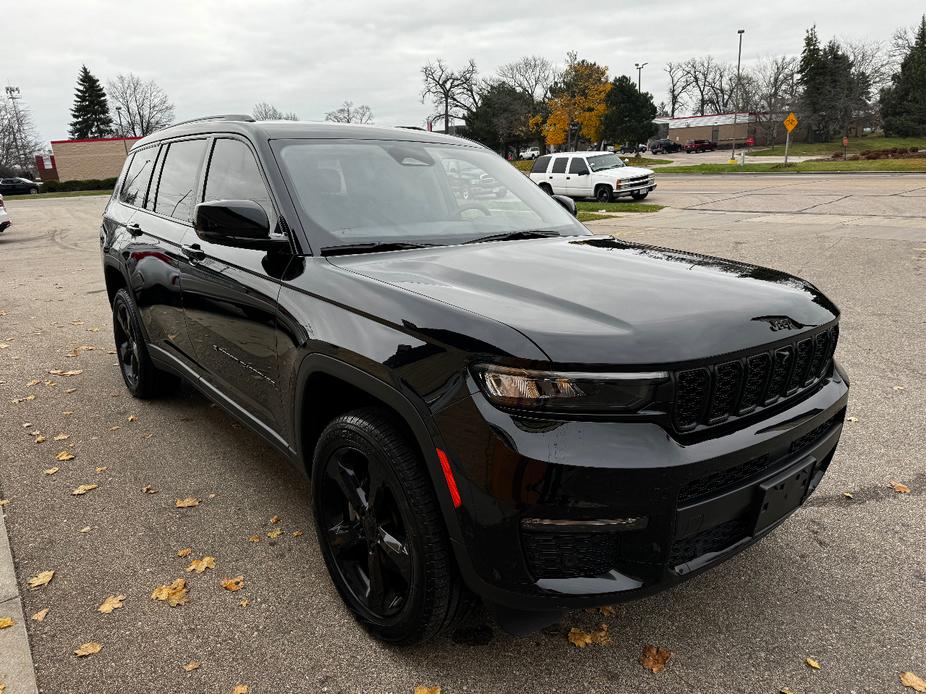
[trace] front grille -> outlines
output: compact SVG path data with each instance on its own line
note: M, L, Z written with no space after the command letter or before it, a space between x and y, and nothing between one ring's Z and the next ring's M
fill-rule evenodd
M559 578L599 576L606 573L616 565L618 559L619 543L619 534L614 532L548 532L526 531L521 536L529 570L535 578Z
M805 392L820 381L829 371L838 336L838 326L773 350L763 350L736 360L721 362L705 367L676 372L676 391L673 415L675 427L680 431L688 431L700 426L711 426L750 413L758 408L771 406L785 398Z
M742 482L763 472L769 467L769 457L767 453L753 458L737 466L713 473L689 482L682 487L679 494L679 505L684 505L690 501L701 497L718 493L737 486Z
M655 176L647 175L621 180L622 187L633 187L647 185L653 182Z
M673 543L670 554L670 566L677 566L708 553L723 551L749 535L749 526L744 520L735 519L695 534L686 538L681 538Z
M806 434L793 441L790 447L790 453L793 454L801 451L807 448L825 435L835 424L838 416L834 416L822 424L816 427Z

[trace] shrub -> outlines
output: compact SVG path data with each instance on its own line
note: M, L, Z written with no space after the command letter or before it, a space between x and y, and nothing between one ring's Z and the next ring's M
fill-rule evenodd
M46 181L42 188L42 192L62 192L85 191L111 191L115 186L117 180L114 176L113 178L63 181Z

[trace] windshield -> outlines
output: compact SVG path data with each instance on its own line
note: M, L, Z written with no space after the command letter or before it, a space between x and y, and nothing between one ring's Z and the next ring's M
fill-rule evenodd
M319 249L364 244L457 244L492 236L542 231L565 236L584 235L590 233L528 178L496 154L480 148L415 142L368 140L282 140L274 143L288 183Z
M622 167L625 165L619 154L603 154L603 155L592 157L588 157L587 160L589 166L593 172L601 171L606 169Z

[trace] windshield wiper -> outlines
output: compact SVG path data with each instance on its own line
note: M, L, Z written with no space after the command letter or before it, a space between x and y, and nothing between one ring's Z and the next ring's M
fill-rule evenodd
M394 242L364 242L360 243L331 246L324 247L321 251L322 256L335 255L342 255L414 249L429 247L437 245L430 243Z
M518 231L495 234L476 238L463 243L469 244L492 241L498 241L517 240L557 236L561 235L557 232L553 231L533 230L526 230L524 231Z

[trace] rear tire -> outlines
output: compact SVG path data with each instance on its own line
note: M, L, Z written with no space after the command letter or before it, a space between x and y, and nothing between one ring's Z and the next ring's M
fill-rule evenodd
M117 290L112 302L114 335L119 365L126 387L133 396L140 399L148 399L164 393L176 386L177 380L174 375L158 370L154 365L150 357L142 328L141 317L134 299L125 288Z
M459 577L431 480L415 447L409 443L389 412L376 407L366 407L337 417L323 430L314 452L312 475L313 506L321 551L335 587L355 617L371 633L382 640L399 645L419 643L454 628L471 608L473 599Z

